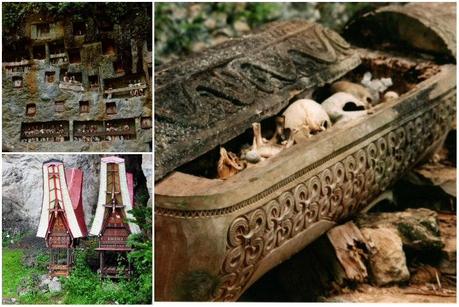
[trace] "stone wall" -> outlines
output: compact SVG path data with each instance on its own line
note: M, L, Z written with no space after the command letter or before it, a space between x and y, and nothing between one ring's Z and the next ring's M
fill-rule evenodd
M22 33L18 41L25 39L27 43L20 46L14 42L8 42L4 47L4 53L12 53L5 57L16 62L3 62L3 77L2 82L3 96L3 151L54 151L57 145L60 151L151 151L152 133L151 125L146 127L141 125L141 119L147 117L151 118L152 110L151 87L149 72L151 68L151 53L138 52L148 38L135 37L126 41L125 36L130 32L116 23L111 31L98 30L92 19L77 21L87 29L83 32L74 33L76 21L57 15L55 20L44 19L49 26L49 34L37 35L38 21L36 16L26 21L18 33ZM115 119L134 119L135 137L127 138L116 137L78 141L73 138L73 125L75 121L105 121ZM21 136L22 123L39 123L64 120L69 122L69 139L58 144L45 138L24 140ZM140 83L144 87L142 95L132 95L129 90L130 83ZM124 92L111 94L106 91L110 89L110 82L121 79L118 89L124 88ZM76 78L79 82L70 83L63 79L66 73L70 78L72 74L79 74ZM103 43L108 40L113 43L113 52L105 52ZM86 101L89 105L89 112L80 112L80 101ZM110 114L107 110L107 103L115 104L117 113ZM64 109L57 112L55 102L64 102ZM16 48L24 48L24 53L14 58ZM35 114L27 113L27 107L34 103ZM44 46L43 50L37 51L38 46ZM30 54L27 59L23 54Z

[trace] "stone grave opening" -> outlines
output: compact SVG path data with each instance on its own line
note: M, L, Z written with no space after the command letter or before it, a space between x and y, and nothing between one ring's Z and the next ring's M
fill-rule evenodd
M55 101L55 112L57 113L61 113L65 111L65 101Z
M80 101L79 104L79 110L80 114L85 113L89 113L89 101Z
M16 88L22 88L23 84L23 77L21 76L14 76L12 77L13 87Z
M55 71L48 71L46 72L45 73L45 81L48 83L54 83L55 79Z
M104 55L115 55L116 53L116 47L115 43L113 39L102 39L101 44L102 42L102 51Z
M73 49L68 49L69 63L74 64L76 64L81 63L81 59L80 50L79 48L71 48Z
M30 103L26 105L26 115L31 117L34 116L35 116L36 112L36 104L34 103Z
M92 90L98 90L99 88L99 76L97 75L92 75L88 76L88 78L91 91Z
M107 102L106 105L106 114L108 115L112 115L117 113L116 103L114 102Z
M41 122L25 123L21 123L21 141L26 142L61 142L69 140L69 121L51 121L49 122Z
M74 22L73 25L73 34L76 36L85 35L86 33L86 24L83 22Z
M46 49L44 44L39 45L33 46L33 58L36 60L42 60L46 58Z
M40 23L35 25L36 27L37 38L45 37L49 35L50 33L50 27L49 23Z

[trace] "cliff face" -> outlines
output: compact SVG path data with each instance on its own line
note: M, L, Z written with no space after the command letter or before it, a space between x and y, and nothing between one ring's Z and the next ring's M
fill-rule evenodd
M7 230L11 232L28 232L32 234L36 232L38 226L41 209L43 191L42 190L43 182L42 167L42 163L50 159L57 159L63 161L66 168L72 167L81 169L84 173L83 190L83 203L85 214L85 220L89 229L95 212L97 200L99 184L100 164L101 155L4 155L2 160L3 166L3 187L2 210L3 215L2 220L3 230ZM151 196L151 155L136 155L126 159L126 163L131 163L126 167L134 167L139 169L139 173L134 176L145 178L149 182L148 189Z
M16 22L17 35L7 35L12 31L11 26L2 29L5 37L3 43L2 71L3 151L53 151L57 145L61 151L117 152L121 151L142 152L151 151L152 134L151 65L151 25L139 34L136 30L149 20L152 13L140 4L127 5L138 19L134 18L129 14L106 20L109 26L102 24L96 12L97 5L84 4L89 11L78 6L66 13L53 13L43 10L32 13L29 6L25 5L26 16Z
M96 155L3 155L3 188L2 211L3 216L2 221L4 229L36 232L38 225L41 208L43 192L42 189L43 184L42 163L50 159L55 159L62 160L66 168L71 167L80 168L84 172L83 191L83 202L85 214L85 220L88 226L92 220L93 214L93 208L97 202L99 179L100 156Z
M146 178L146 183L148 191L148 193L150 196L147 205L151 207L152 205L152 190L153 186L152 175L152 155L148 154L144 154L143 156L142 154L142 170Z

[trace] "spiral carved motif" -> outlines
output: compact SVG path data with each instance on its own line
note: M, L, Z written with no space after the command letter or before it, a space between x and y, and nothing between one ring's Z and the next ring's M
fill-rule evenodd
M446 133L454 118L455 110L455 96L442 100L439 104L420 115L387 132L364 147L355 146L355 151L312 177L305 176L292 188L286 190L274 199L269 199L265 204L237 217L229 227L226 257L221 270L221 282L213 300L231 301L237 299L246 286L260 261L282 246L289 240L307 230L312 224L322 220L338 221L359 211L397 179L420 158L423 153L431 147L433 143Z

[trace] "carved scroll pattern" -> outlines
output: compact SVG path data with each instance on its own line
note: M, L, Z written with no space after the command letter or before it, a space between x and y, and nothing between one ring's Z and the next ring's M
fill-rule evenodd
M213 300L233 301L237 299L257 268L260 261L289 240L308 229L312 224L321 220L337 221L358 211L392 183L409 167L413 165L432 144L446 133L454 117L455 101L453 96L433 108L395 128L367 145L360 148L340 161L331 165L316 175L307 177L295 186L285 191L279 196L266 202L263 206L237 217L230 225L227 235L227 252L221 268L221 282Z
M261 39L260 46L255 46L253 51L230 60L222 59L222 63L207 70L197 73L184 80L180 86L180 99L169 95L174 89L167 87L157 92L158 99L160 106L156 112L161 119L167 120L169 123L179 123L185 126L206 127L235 113L259 100L263 100L267 94L271 95L298 81L302 77L313 79L330 65L335 65L338 61L350 57L353 54L349 44L346 43L339 35L319 25L310 25L306 23L293 23L295 27L289 27L288 23L279 25L280 29L272 28L269 32L263 34L268 37L271 35L275 37ZM279 42L268 44L269 41L275 38ZM203 114L214 114L211 116L203 118ZM263 45L266 45L264 49L259 47ZM175 84L169 84L175 88Z

